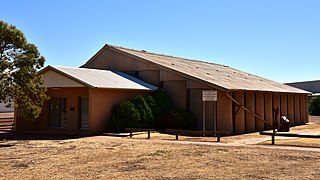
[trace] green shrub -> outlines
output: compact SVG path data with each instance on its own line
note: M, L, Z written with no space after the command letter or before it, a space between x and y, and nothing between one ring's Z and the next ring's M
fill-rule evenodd
M156 102L155 102L154 98L150 95L149 95L145 97L145 100L148 105L149 106L151 110L155 121L155 125L158 124L160 117L162 116L162 112L160 108Z
M154 118L154 117L150 108L146 102L143 96L140 95L135 97L134 98L132 101L139 113L141 118L141 127L144 128L153 128L155 123Z
M316 116L320 115L320 97L318 96L316 97L312 97L309 101L309 114L312 115L318 115Z
M141 120L140 115L138 111L135 107L133 103L129 101L126 101L122 103L113 107L110 121L109 126L109 130L113 132L124 132L125 130L125 128L140 128L141 124Z
M194 130L197 123L197 122L194 117L192 113L184 110L179 109L181 110L173 110L169 112L170 118L172 122L173 126L173 128L178 129Z
M154 92L152 96L155 101L158 105L161 111L165 113L165 112L169 112L169 111L174 109L174 105L171 103L170 98L166 92L164 90L159 88L160 89L158 89Z
M197 123L193 116L193 114L184 110L176 110L173 105L170 101L169 97L163 89L159 89L151 96L149 95L145 97L141 96L137 96L131 101L126 101L118 105L115 105L112 110L112 116L110 120L109 126L109 130L113 132L123 132L127 128L158 128L163 129L167 128L184 129L193 130Z

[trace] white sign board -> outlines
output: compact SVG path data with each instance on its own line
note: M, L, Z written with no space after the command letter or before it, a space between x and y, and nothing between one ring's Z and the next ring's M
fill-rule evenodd
M217 91L213 90L203 90L202 93L202 101L217 101Z

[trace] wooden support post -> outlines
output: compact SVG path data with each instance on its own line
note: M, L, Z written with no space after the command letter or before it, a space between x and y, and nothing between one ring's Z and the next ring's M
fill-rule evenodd
M148 130L148 139L150 139L150 130Z
M217 142L220 142L220 133L218 133L216 134L217 138Z
M176 140L178 140L178 134L180 133L176 132Z
M130 138L132 138L132 131L130 131Z
M204 114L206 114L205 103L207 102L203 101L203 122L202 123L203 127L203 131L205 131L206 127L206 120L205 119L206 115Z
M273 127L272 140L272 145L275 145L275 129Z

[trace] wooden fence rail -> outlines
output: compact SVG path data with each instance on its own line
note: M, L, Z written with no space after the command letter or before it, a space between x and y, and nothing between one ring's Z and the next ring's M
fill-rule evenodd
M320 138L320 135L303 134L299 134L284 132L275 132L277 133L262 131L261 130L260 135L267 135L272 137L272 145L276 144L275 143L275 138L273 137L277 136L290 137L307 138Z
M148 132L148 139L150 139L150 132L155 130L153 129L149 129L135 128L125 128L126 131L130 133L130 139L132 137L132 133L135 132Z
M231 132L227 131L193 131L189 130L171 129L167 129L163 131L163 132L171 134L174 134L176 138L176 140L178 140L178 136L181 135L189 134L193 135L204 136L214 136L217 138L217 142L220 142L220 139L221 135L225 134L229 134ZM126 128L125 130L130 133L130 137L132 137L134 135L131 133L136 132L148 132L148 139L150 139L150 133L151 131L155 131L154 129L132 128Z
M196 131L188 130L172 129L168 129L164 131L167 133L171 133L175 134L176 138L176 140L178 140L178 136L181 135L188 134L202 136L216 136L217 140L217 142L220 142L220 139L221 135L225 134L229 134L231 132L227 131Z

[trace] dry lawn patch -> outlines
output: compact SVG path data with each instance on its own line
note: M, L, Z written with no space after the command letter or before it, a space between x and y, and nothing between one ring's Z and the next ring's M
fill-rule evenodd
M179 141L175 141L175 136L157 133L151 133L151 139L146 139L148 134L144 133L131 138L120 138L101 136L89 137L76 139L54 140L14 140L0 141L0 179L320 179L320 167L318 163L320 159L320 153L312 151L293 150L273 149L265 149L271 145L242 146L225 146L236 141L265 137L255 133L221 138L221 143L215 143L215 137L197 137L179 136ZM304 139L276 140L276 147L293 144L297 146L314 147L320 148L317 139ZM315 123L303 126L292 127L292 131L320 131L320 123ZM209 141L205 145L196 141Z
M310 178L315 179L320 178L320 168L316 164L320 159L320 153L314 152L292 151L285 151L245 147L229 147L189 144L183 144L179 143L154 139L147 140L139 139L113 138L114 137L97 136L77 139L57 140L27 140L1 142L1 144L13 145L6 147L0 147L0 179L237 179L241 178L248 179L256 178L263 179L291 179Z

